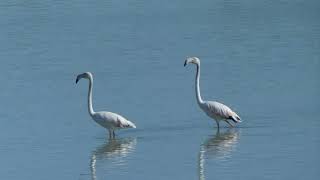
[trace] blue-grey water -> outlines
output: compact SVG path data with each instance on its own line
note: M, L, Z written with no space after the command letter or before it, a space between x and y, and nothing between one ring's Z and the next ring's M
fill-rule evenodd
M157 0L60 1L42 0L2 0L0 7L0 179L78 179L83 180L100 179L225 179L320 179L320 118L319 113L320 101L320 3L316 0L256 0L203 0L199 1ZM196 103L194 88L195 67L191 65L184 69L183 64L186 56L198 56L201 60L201 92L204 100L217 100L233 108L242 117L243 122L230 130L225 123L218 133L215 123L202 112ZM75 84L76 74L91 70L94 76L93 101L95 110L105 110L119 113L136 124L138 129L118 131L116 139L108 141L108 132L92 121L87 111L87 97L88 83L85 79Z

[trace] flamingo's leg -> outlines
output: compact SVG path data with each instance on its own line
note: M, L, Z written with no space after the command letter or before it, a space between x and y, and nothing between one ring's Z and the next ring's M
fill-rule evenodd
M219 130L220 127L219 126L219 123L216 119L216 123Z
M109 139L113 138L112 137L111 130L108 130L109 134Z

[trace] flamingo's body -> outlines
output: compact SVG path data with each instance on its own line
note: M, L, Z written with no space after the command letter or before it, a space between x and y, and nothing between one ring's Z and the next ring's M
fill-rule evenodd
M200 94L200 88L199 84L200 74L200 59L196 57L190 57L188 58L187 58L184 64L184 66L185 66L190 63L194 64L197 66L196 83L195 87L196 91L196 95L198 104L200 107L207 115L215 120L217 124L217 125L219 129L219 121L223 120L224 121L228 123L232 128L234 126L227 120L231 120L235 123L241 122L239 116L227 106L221 103L213 101L203 101Z
M92 105L92 95L93 77L91 73L90 72L86 72L78 75L76 80L76 84L80 79L84 78L89 80L89 84L88 101L88 110L90 115L94 121L103 127L107 129L108 129L110 138L115 136L115 135L114 131L119 129L128 128L136 128L136 126L130 121L126 119L120 115L115 113L103 111L98 112L94 112Z

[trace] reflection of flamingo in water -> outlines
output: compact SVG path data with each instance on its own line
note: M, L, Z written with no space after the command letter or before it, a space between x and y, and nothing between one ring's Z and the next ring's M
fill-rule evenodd
M198 159L199 179L200 180L205 180L204 169L205 159L209 159L213 158L220 159L224 159L230 157L233 150L234 150L239 139L239 135L240 135L239 131L235 129L230 129L225 132L221 133L220 134L219 129L216 134L216 135L211 136L205 140L203 144L200 146L200 150Z
M96 180L96 161L99 160L113 160L117 162L119 164L124 164L122 163L126 160L122 159L128 156L128 155L134 151L136 146L137 142L136 138L126 138L122 139L110 139L107 143L100 146L95 149L92 154L90 164L91 174L92 180Z

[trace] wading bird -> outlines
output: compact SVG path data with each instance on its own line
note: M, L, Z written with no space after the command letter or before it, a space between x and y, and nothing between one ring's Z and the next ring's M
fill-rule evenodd
M217 124L218 129L219 127L219 121L223 120L227 123L232 127L234 127L234 125L228 120L232 120L235 123L241 122L239 116L227 106L221 103L213 101L203 101L200 94L199 80L200 78L200 59L196 57L188 57L185 61L184 66L185 66L190 63L195 64L197 68L195 90L196 88L196 96L197 102L200 107L207 115L215 120Z
M115 135L114 131L119 129L130 128L136 128L136 126L130 121L119 115L115 113L102 111L100 112L96 112L93 110L92 103L92 96L93 78L92 74L89 72L84 72L86 73L79 74L76 79L77 84L79 80L83 78L89 80L88 102L88 110L90 115L94 121L103 127L107 129L108 129L110 138L115 137Z

